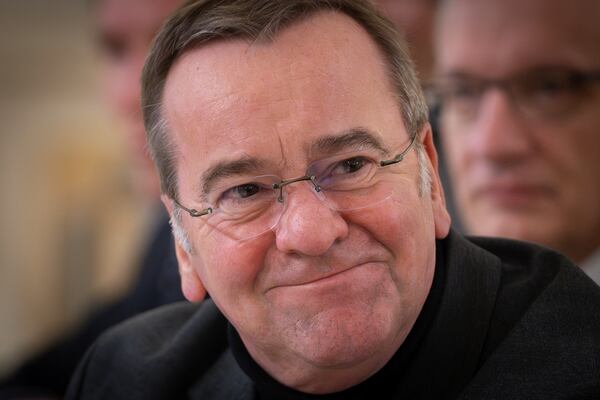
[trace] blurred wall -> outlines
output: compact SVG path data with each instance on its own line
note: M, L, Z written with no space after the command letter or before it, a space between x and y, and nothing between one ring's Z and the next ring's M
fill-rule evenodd
M124 290L131 275L132 259L143 241L144 207L133 192L117 127L106 110L99 95L97 63L92 42L85 0L2 0L0 4L0 322L0 374L5 373L23 357L34 352L73 325L95 302L109 299Z

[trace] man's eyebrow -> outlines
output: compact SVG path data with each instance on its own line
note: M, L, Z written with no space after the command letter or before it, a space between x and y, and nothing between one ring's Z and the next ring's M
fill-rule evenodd
M330 154L346 150L368 147L379 151L385 154L389 153L381 141L375 134L364 128L353 128L338 134L334 134L322 137L316 140L310 147L311 154ZM264 170L266 165L265 161L258 158L250 157L244 157L236 160L222 161L210 167L202 174L199 187L200 187L203 198L212 190L219 179L244 174L256 174L260 169Z
M388 154L388 151L381 141L376 135L365 128L357 127L342 132L338 134L330 135L322 137L315 141L310 147L310 154L327 154L336 153L341 151L367 147L377 150L384 154Z
M219 179L243 174L254 173L260 169L264 169L265 162L257 158L249 157L244 157L236 160L224 161L219 162L208 169L201 175L200 186L203 197L205 196L210 192Z

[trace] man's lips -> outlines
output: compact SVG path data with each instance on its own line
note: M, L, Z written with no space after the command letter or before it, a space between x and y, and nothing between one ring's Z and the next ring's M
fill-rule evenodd
M507 206L526 206L538 200L552 195L553 191L549 186L536 184L516 183L509 183L507 184L490 184L481 186L474 191L474 198L477 200L482 200L490 201L496 204Z
M308 286L322 284L342 278L342 275L352 272L358 268L366 267L367 265L378 264L382 263L379 261L368 261L341 268L332 268L325 272L318 272L324 269L314 266L306 268L311 270L301 274L295 274L284 279L272 286L269 290L278 288Z

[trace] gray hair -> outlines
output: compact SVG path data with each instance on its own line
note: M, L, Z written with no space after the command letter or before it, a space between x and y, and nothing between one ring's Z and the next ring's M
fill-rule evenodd
M197 0L189 2L175 13L165 24L155 40L144 67L142 77L142 107L150 154L155 162L160 176L162 192L173 199L177 199L177 178L175 168L176 149L168 134L167 124L161 113L162 96L167 76L172 65L179 56L191 47L213 41L231 38L243 38L267 43L273 40L278 32L288 26L320 11L333 11L346 14L362 26L379 48L388 66L388 73L395 92L406 128L411 138L419 133L428 119L427 106L404 41L400 40L392 23L380 15L367 0Z
M181 219L182 209L178 206L174 207L172 215L169 221L171 226L173 235L177 243L189 254L193 254L194 251L192 243L187 232L183 226Z
M415 150L416 150L418 159L419 175L418 174L419 182L419 195L423 197L431 193L433 177L429 168L428 169L426 151L422 143L418 142L417 141Z

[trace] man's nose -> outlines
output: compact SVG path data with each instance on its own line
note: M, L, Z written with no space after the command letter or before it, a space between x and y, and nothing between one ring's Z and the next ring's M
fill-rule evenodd
M297 253L312 256L323 255L336 241L345 239L348 234L348 227L347 223L340 213L328 207L318 196L310 185L306 183L297 183L287 187L284 194L285 210L275 230L276 244L279 250L288 253Z
M465 145L474 157L501 164L517 162L529 153L533 145L533 136L529 131L529 125L509 94L502 90L496 89L490 89L483 97L475 123L470 128L469 136Z

